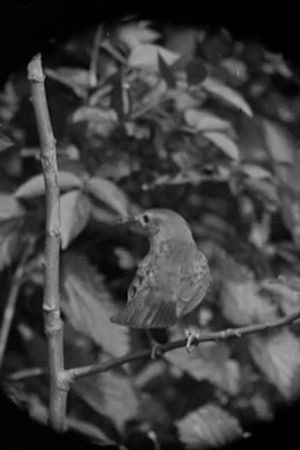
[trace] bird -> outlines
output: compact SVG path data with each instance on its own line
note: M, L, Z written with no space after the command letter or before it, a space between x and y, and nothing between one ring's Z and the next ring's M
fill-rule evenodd
M139 264L135 275L128 289L127 296L127 302L125 308L111 317L111 322L128 327L146 330L163 328L167 328L176 324L181 317L191 312L201 303L210 287L212 279L206 256L198 249L186 220L176 212L170 209L154 208L139 214L128 220L134 225L136 230L147 236L150 244L148 253Z

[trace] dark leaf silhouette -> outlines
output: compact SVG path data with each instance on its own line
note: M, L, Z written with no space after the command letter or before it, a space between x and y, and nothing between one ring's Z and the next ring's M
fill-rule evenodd
M2 132L0 130L0 153L5 150L6 150L15 145L13 141L7 136Z
M198 84L202 82L206 77L208 74L208 72L204 64L201 60L192 60L187 63L186 67L187 79L189 84L193 86Z
M175 88L176 86L176 81L171 69L170 68L161 55L159 53L158 59L159 69L162 77L166 82L169 88Z

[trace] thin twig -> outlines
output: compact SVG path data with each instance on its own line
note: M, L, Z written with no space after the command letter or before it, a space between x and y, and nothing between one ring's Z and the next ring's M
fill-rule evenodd
M251 334L265 332L269 330L285 326L294 322L298 319L300 319L300 310L275 321L266 323L250 325L237 328L223 330L218 332L208 332L201 334L198 338L194 338L193 345L197 345L203 342L226 340L234 338L239 338ZM152 349L147 349L129 353L121 357L111 359L106 362L72 369L69 370L68 373L72 381L88 375L107 371L111 369L134 361L151 357ZM162 355L172 350L185 347L187 343L187 339L185 338L167 343L162 345L158 345L156 349L156 355Z
M12 373L8 375L8 379L12 381L18 381L30 378L36 377L47 374L48 372L47 370L40 367L32 367L34 368L23 369Z
M65 422L68 382L64 368L63 345L63 323L61 319L60 306L59 279L60 233L60 215L59 188L57 178L57 170L56 147L51 124L45 91L44 80L44 74L42 68L40 55L36 55L28 65L28 78L31 84L31 96L35 113L41 149L41 160L45 182L46 212L45 271L45 282L43 306L46 333L48 341L50 386L49 424L58 431L63 431L65 427Z
M11 281L11 285L6 305L4 311L0 333L0 370L1 370L8 339L14 314L17 301L21 287L23 282L26 263L31 252L34 243L34 239L29 238L28 242L25 247L21 257Z
M127 61L117 49L112 45L108 39L106 39L102 42L101 47L102 48L106 50L106 51L120 63L125 66L127 66Z
M91 87L96 87L98 82L98 67L97 69L98 64L99 50L101 41L103 37L103 26L102 24L97 27L97 29L94 38L91 54L90 64L89 71L89 83Z

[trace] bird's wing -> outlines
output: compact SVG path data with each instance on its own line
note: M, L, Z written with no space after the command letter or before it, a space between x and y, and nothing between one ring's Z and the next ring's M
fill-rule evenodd
M120 312L111 318L112 322L127 326L134 328L165 328L176 323L177 318L176 311L176 304L165 283L165 254L156 255L151 252L140 264L134 279L128 291L128 301L125 308Z
M198 250L196 246L192 249L189 249L185 258L183 258L183 263L178 266L178 274L177 279L178 285L177 308L177 315L181 316L191 311L202 301L206 294L211 283L211 275L205 255Z

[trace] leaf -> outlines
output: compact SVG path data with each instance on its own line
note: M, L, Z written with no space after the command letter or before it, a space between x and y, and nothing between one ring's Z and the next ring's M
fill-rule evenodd
M0 271L11 264L18 256L21 242L23 233L22 235L23 220L18 219L13 219L0 223Z
M0 131L0 154L3 151L7 150L9 148L14 146L15 144L7 135Z
M68 417L66 418L68 428L87 437L92 443L100 447L117 446L117 443L115 439L110 437L97 425L90 423L90 421L85 421L72 417Z
M255 179L259 179L272 178L272 173L263 167L253 164L243 164L242 167L243 172L249 176L250 177Z
M140 21L138 22L134 22L124 25L118 26L116 32L118 39L122 41L127 45L130 50L132 50L136 47L156 40L160 37L160 33L148 27L149 23L148 21Z
M104 373L102 378L104 399L104 411L113 421L120 431L124 431L124 429L126 422L136 417L138 412L139 405L137 396L129 377L111 371L110 373Z
M172 92L172 97L174 101L177 111L182 112L189 108L196 108L199 104L198 100L187 92L185 91L180 90L176 90Z
M205 90L212 95L220 99L242 111L245 114L250 117L253 117L253 114L248 104L239 93L227 86L226 86L216 79L211 77L207 77L202 85Z
M165 61L163 57L159 54L158 57L158 64L161 76L166 82L168 87L171 88L175 88L176 86L176 80L169 66Z
M123 81L121 71L119 71L111 77L111 81L113 88L111 94L111 107L115 110L117 114L120 119L123 119L125 115L125 105L123 93L124 93L123 85Z
M267 120L262 120L263 129L268 150L272 159L276 163L280 163L293 164L295 157L296 148L295 147L295 143L292 137L288 131L279 125L274 122Z
M70 242L81 233L86 226L90 218L91 210L91 205L88 197L79 190L73 190L61 196L60 201L60 208L61 230L61 243L62 249L66 249Z
M38 175L31 178L19 187L14 194L16 198L23 199L44 195L45 191L45 183L43 175ZM60 190L64 191L80 187L81 185L81 181L78 177L71 173L63 171L58 171L58 183Z
M300 291L300 278L295 276L286 276L280 275L277 280L282 284L295 292L295 291L299 293Z
M251 336L249 340L249 349L252 356L257 365L271 383L275 385L282 395L287 399L292 399L299 387L299 381L297 387L295 381L296 377L299 373L300 365L300 341L287 329L276 330L271 334L267 336L258 336L260 335Z
M117 112L113 109L102 109L97 107L83 106L75 110L72 116L72 122L75 123L83 121L93 121L107 123L111 123L111 125L116 124L118 120Z
M119 71L111 77L110 80L112 87L111 97L111 101L110 105L117 113L119 119L122 120L130 113L131 107L130 98L128 94L128 89L125 88L125 85L122 71Z
M259 179L249 178L244 181L244 185L248 192L252 193L258 200L260 200L269 211L273 212L277 210L280 202L278 193L277 188L274 183L270 180L266 179Z
M133 137L138 140L150 139L151 135L151 129L146 125L135 122L129 121L127 121L124 125L124 129L126 130L127 136L132 137Z
M300 278L296 277L290 277L280 276L275 279L265 279L260 282L260 288L265 292L271 295L272 297L277 303L282 311L286 314L290 314L297 311L300 307Z
M280 191L281 191L283 195L287 195L291 197L291 200L296 200L297 202L300 198L300 181L299 177L300 165L300 159L297 153L292 164L288 164L276 163L274 168L274 172L279 182L280 187Z
M51 78L68 87L73 90L73 91L78 97L85 98L87 94L87 91L90 86L90 74L88 70L80 68L72 67L73 68L67 67L61 67L54 70L49 68L45 70L46 75Z
M188 449L202 449L223 446L243 436L243 431L237 419L216 405L212 404L207 404L188 414L183 418L175 422L178 431L180 440Z
M93 205L93 207L91 213L91 219L95 220L97 222L101 223L110 224L119 220L121 218L116 213L109 208L105 206L102 207L102 204L100 207L97 205Z
M134 112L135 115L140 113L140 112L145 107L154 109L155 108L161 103L163 98L166 98L166 94L168 89L167 86L166 82L162 79L143 97L142 102L143 106L142 106L141 110L140 109L137 108Z
M194 59L190 61L189 61L186 66L186 71L188 83L189 85L194 86L200 84L207 77L208 73L207 69L204 63L199 59Z
M13 195L9 194L0 193L0 222L5 221L9 219L19 217L24 215L25 211L21 204L15 199Z
M275 306L271 304L269 300L264 298L259 293L258 285L252 280L238 282L231 280L225 280L221 293L222 303L222 311L225 317L232 323L239 326L254 323L258 323L271 320L276 318L276 310Z
M247 161L260 164L266 161L266 148L264 136L261 124L263 117L257 114L251 118L245 115L240 115L238 118L238 134L237 141L242 155L244 160Z
M22 339L24 345L33 363L37 366L42 368L47 367L48 362L47 359L47 344L46 339L31 328L25 323L21 322L18 326L18 331Z
M8 123L14 118L17 111L19 107L20 96L17 92L15 84L10 77L10 80L8 81L2 86L0 96L0 117L1 121ZM27 93L24 95L28 95Z
M195 129L195 131L218 131L225 130L231 127L230 122L222 119L215 115L205 111L191 108L184 111L184 119L187 125Z
M108 415L121 430L126 421L134 417L136 414L138 404L135 392L131 385L130 379L123 375L117 375L111 371L108 373L101 373L77 380L71 387L74 393L80 397L87 405L99 414L105 419L104 415ZM47 347L45 339L35 332L25 324L20 324L18 329L23 339L24 344L34 363L41 367L47 367ZM75 347L75 364L77 366L76 357L81 360L81 364L88 364L91 355L86 355L86 347L82 355L79 346ZM67 256L72 263L76 257L75 253ZM67 356L71 350L71 341L66 348ZM87 268L84 265L81 274ZM111 346L115 345L112 339ZM99 326L103 325L100 321Z
M18 201L10 194L1 193L0 196L0 271L12 263L18 256L22 235L21 231L23 227L25 211Z
M91 375L87 378L80 379L74 383L71 387L72 391L76 393L87 405L99 414L104 414L103 402L104 402L103 396L102 375L100 372L99 374Z
M91 177L87 182L87 188L89 192L99 200L107 205L115 211L122 217L127 217L129 213L129 201L125 193L112 182L106 179L98 177Z
M84 256L71 252L73 253L66 253L63 258L63 279L62 283L63 291L63 299L62 308L68 320L75 329L88 336L98 345L102 347L106 352L115 356L121 356L129 350L128 333L126 328L113 325L109 318L118 311L104 284L103 279L100 275Z
M286 78L290 78L294 75L293 74L290 68L287 64L283 57L283 55L270 52L265 50L264 53L265 59L269 62L264 64L262 69L268 73L278 73L282 76Z
M225 318L230 322L238 326L269 321L277 318L277 307L267 298L263 297L260 293L260 287L248 270L236 262L231 257L226 257L222 263L222 282L220 292L222 312Z
M180 59L180 55L167 50L160 46L152 44L146 44L137 46L133 49L129 57L128 62L129 66L137 68L141 67L148 68L158 71L159 69L159 56L163 58L165 63L170 66Z
M238 59L234 58L226 58L221 61L221 65L228 71L233 78L239 82L245 83L248 79L248 69L245 64L245 63Z
M226 344L218 342L209 342L195 348L193 348L193 352L189 354L183 349L176 349L166 354L165 357L170 363L188 374L198 381L206 380L232 395L236 395L238 393L240 385L240 373L239 366L236 361L230 359L229 349ZM178 338L178 336L172 336L172 340Z
M252 396L250 400L250 404L253 408L259 420L269 421L273 419L274 415L272 409L270 400L264 397L263 393L259 392Z
M139 405L137 397L132 385L129 377L111 371L108 373L102 373L77 381L72 388L77 395L83 400L95 411L99 414L109 417L121 433L123 432L127 421L134 419L137 414Z
M205 131L204 136L212 142L218 147L228 156L235 160L238 160L240 156L239 153L239 149L238 147L233 140L224 134L223 133L215 132L206 132Z

